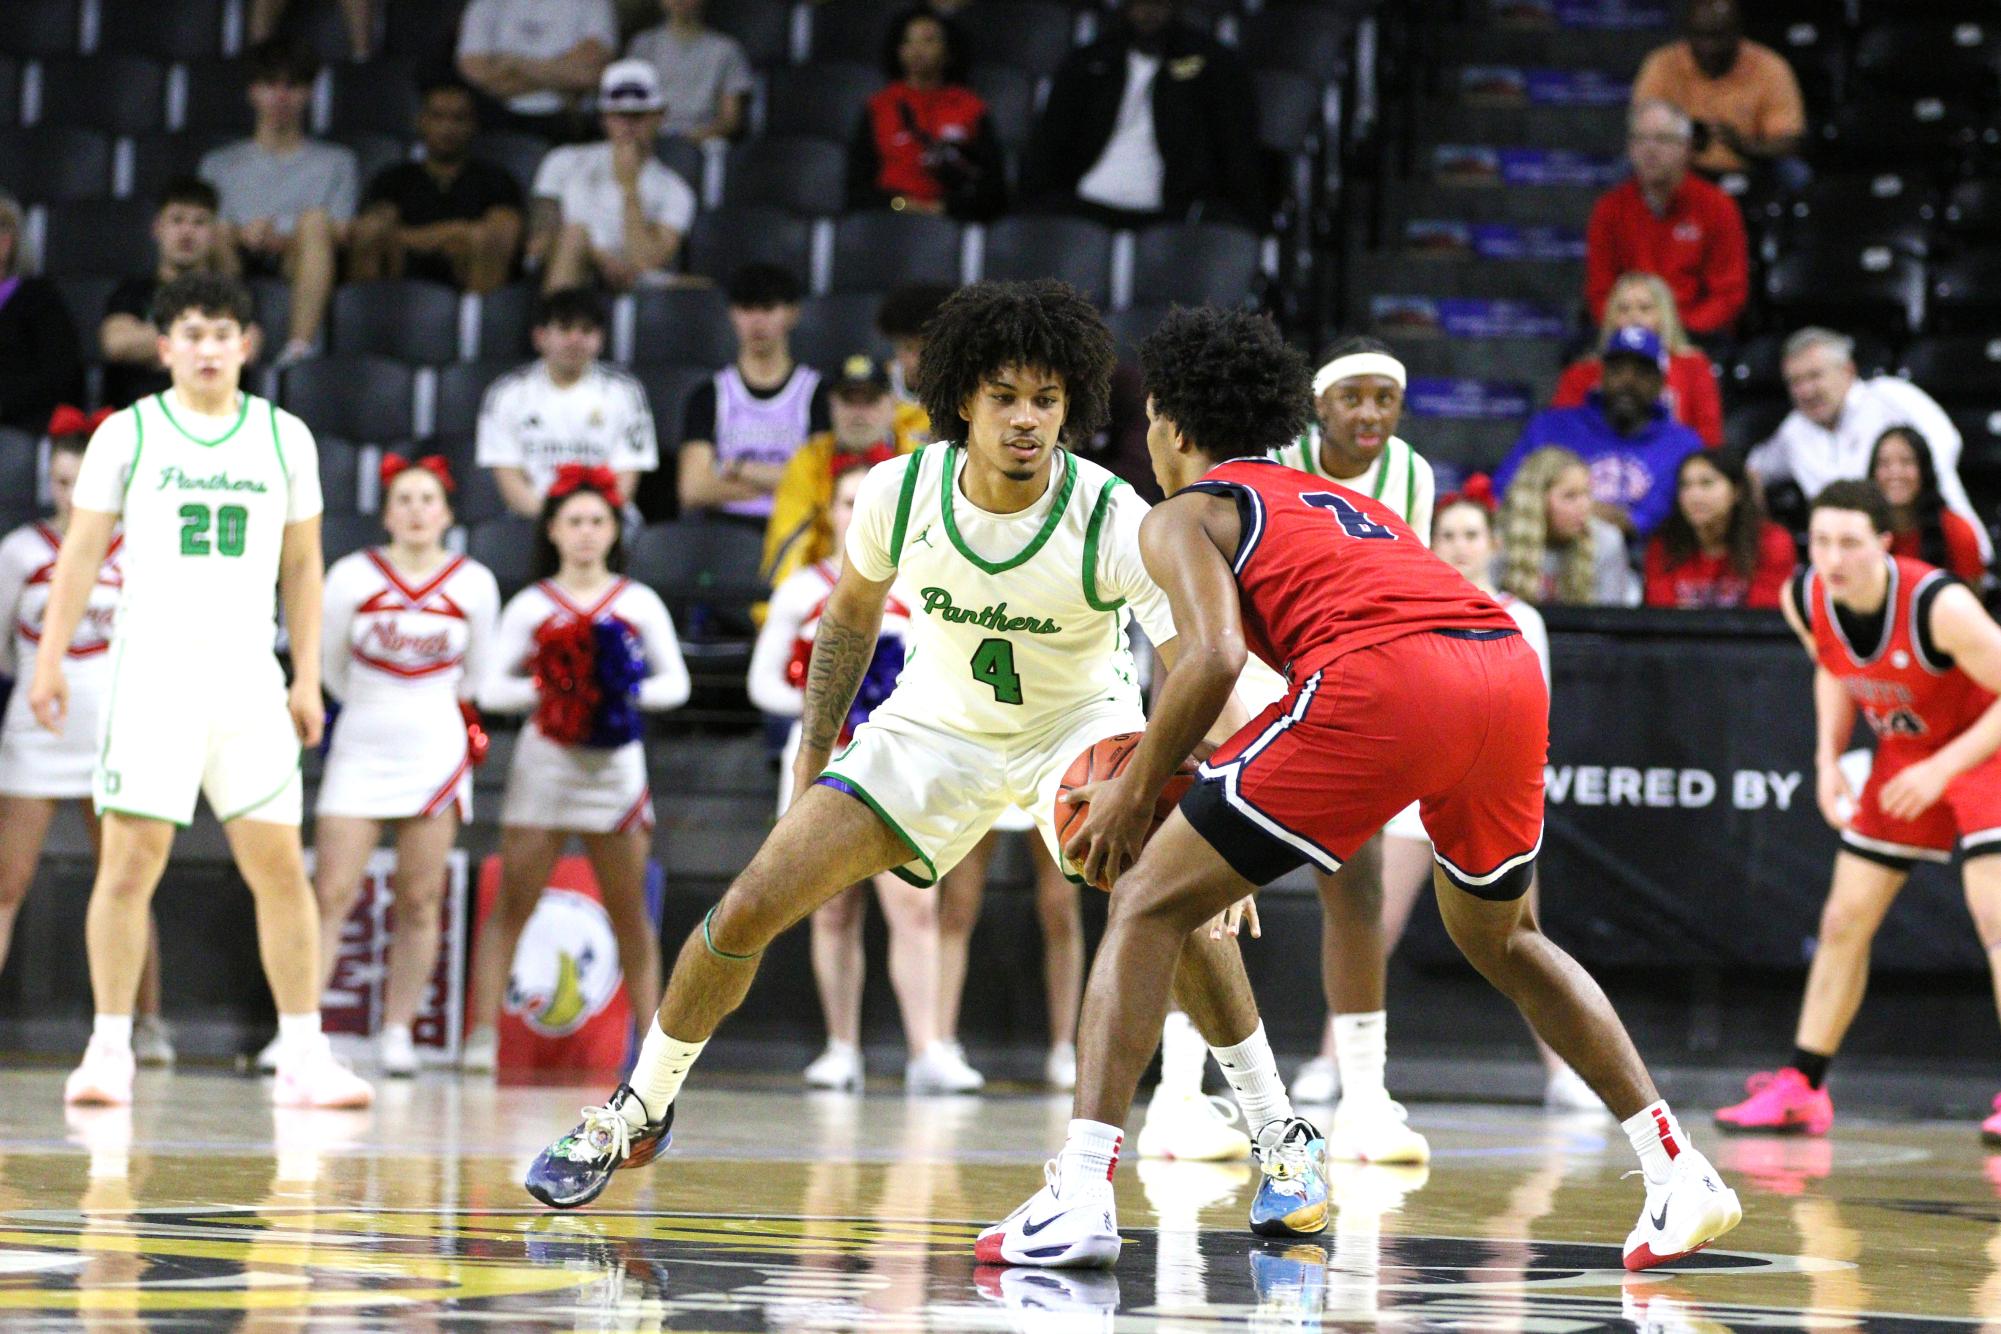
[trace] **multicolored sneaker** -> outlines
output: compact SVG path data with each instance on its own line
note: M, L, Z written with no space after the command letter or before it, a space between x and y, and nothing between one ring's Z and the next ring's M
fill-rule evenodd
M674 1109L671 1103L656 1122L630 1086L622 1083L605 1105L583 1108L581 1123L541 1152L532 1164L522 1184L535 1199L550 1207L566 1209L586 1205L602 1193L615 1170L649 1164L670 1142ZM644 1115L644 1125L636 1130L620 1109L627 1099Z
M1983 1142L1990 1146L2001 1146L2001 1094L1996 1094L1992 1104L1992 1113L1982 1122L1981 1131Z
M1724 1130L1825 1135L1832 1125L1833 1107L1826 1088L1814 1089L1799 1070L1789 1067L1752 1075L1745 1084L1750 1097L1735 1105L1717 1110L1714 1120Z
M1254 1334L1287 1334L1291 1331L1321 1328L1326 1302L1328 1252L1318 1244L1296 1243L1281 1250L1252 1250L1249 1257L1251 1279L1257 1304L1247 1323Z
M1329 1189L1321 1166L1326 1146L1318 1130L1301 1117L1270 1121L1258 1129L1254 1151L1262 1176L1250 1210L1250 1228L1256 1235L1268 1237L1310 1236L1324 1231L1329 1221Z
M1624 1244L1624 1265L1628 1271L1640 1271L1674 1261L1702 1249L1740 1223L1743 1212L1737 1194L1723 1184L1720 1174L1698 1150L1684 1146L1670 1163L1667 1179L1660 1184L1648 1183L1640 1217Z

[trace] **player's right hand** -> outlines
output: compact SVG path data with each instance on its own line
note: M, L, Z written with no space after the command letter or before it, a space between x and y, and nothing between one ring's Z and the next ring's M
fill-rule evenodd
M1838 761L1825 761L1816 765L1816 800L1824 820L1836 831L1844 830L1854 807L1854 797Z
M38 665L29 689L28 697L31 710L39 725L51 733L60 735L68 712L69 702L69 689L66 678L60 667L46 670Z

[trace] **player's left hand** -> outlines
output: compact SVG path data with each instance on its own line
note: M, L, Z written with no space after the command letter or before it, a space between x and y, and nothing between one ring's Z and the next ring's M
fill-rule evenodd
M295 680L288 691L288 707L298 739L304 748L310 749L319 746L324 733L325 705L318 683Z
M1254 896L1246 896L1213 918L1209 925L1209 935L1212 940L1220 940L1239 935L1242 927L1247 924L1253 938L1261 938L1261 925L1256 906Z
M1089 803L1080 826L1063 848L1064 853L1088 883L1108 893L1120 875L1134 863L1148 833L1152 812L1150 804L1133 800L1129 793L1131 786L1123 776L1074 788L1062 798L1070 804Z
M1899 820L1913 820L1920 816L1940 799L1952 776L1931 760L1911 763L1884 785L1879 797L1879 805L1886 815Z

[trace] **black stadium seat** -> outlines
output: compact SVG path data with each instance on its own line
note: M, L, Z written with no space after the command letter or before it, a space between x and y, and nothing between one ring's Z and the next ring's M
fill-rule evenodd
M1324 83L1288 70L1261 69L1254 72L1259 140L1266 147L1288 155L1305 151L1321 139L1325 127Z
M1849 101L1810 129L1807 141L1810 158L1823 170L1837 172L1910 171L1940 170L1951 165L1972 141L1971 120L1963 109L1941 103L1936 98L1920 97L1916 99Z
M719 283L745 262L768 262L782 265L805 279L811 264L812 223L779 207L726 205L721 209L706 211L697 215L688 243L689 270Z
M371 131L405 137L415 135L415 118L420 104L417 67L407 58L378 57L364 65L342 63L329 65L331 96L329 129L346 133Z
M1942 212L1942 221L1947 232L1965 240L1990 243L2001 239L2001 180L1980 178L1962 181L1954 187Z
M525 518L508 516L489 519L472 527L466 553L489 568L498 582L503 599L509 598L530 582L533 544L533 525Z
M1886 94L1992 106L1997 90L1996 54L2001 47L2001 14L1993 14L1988 24L1926 20L1885 24L1861 33L1853 57L1855 87ZM1911 13L1926 13L1930 0L1923 5L1911 5Z
M1896 338L1910 331L1923 304L1924 270L1920 262L1883 246L1868 246L1860 250L1833 243L1824 248L1785 255L1771 267L1766 278L1766 299L1786 328L1815 323L1840 328L1872 329Z
M316 434L319 456L319 473L325 508L329 514L360 514L359 487L361 447L339 437Z
M507 170L521 188L525 197L532 191L536 170L551 146L546 140L534 134L515 131L490 131L477 136L472 147L472 155L490 162Z
M331 308L331 351L338 356L378 354L410 362L437 365L457 360L459 295L455 289L424 281L383 281L344 284L335 290Z
M850 214L836 223L831 286L834 291L885 291L905 283L919 281L957 284L960 279L961 230L957 224L937 216L882 211Z
M1791 410L1791 404L1784 394L1743 398L1724 415L1724 440L1730 446L1741 449L1754 448L1772 435Z
M1103 226L1087 220L1053 215L1022 215L1000 219L985 229L983 277L1004 281L1052 276L1072 284L1102 306L1110 286L1111 234Z
M997 137L1004 147L1018 149L1026 145L1032 128L1035 106L1035 78L1022 69L1008 64L984 63L973 68L970 77L971 86L987 102L987 113Z
M979 0L956 17L968 36L974 60L1004 63L1035 77L1050 77L1073 48L1075 21L1071 7L1050 0Z
M631 361L644 364L672 363L714 368L730 362L736 354L735 338L729 319L727 303L719 289L713 287L642 289L634 293L634 322Z
M1259 237L1244 229L1222 224L1163 224L1145 230L1137 239L1133 293L1135 301L1178 301L1184 304L1213 304L1226 307L1243 305L1258 277L1260 253Z
M817 61L811 64L779 68L772 72L767 96L764 132L769 135L821 135L845 141L856 126L865 101L885 83L879 66L845 61Z
M359 132L340 131L325 136L326 141L346 147L356 156L357 178L364 194L369 183L378 172L409 159L409 152L405 141L387 133L369 131Z
M81 35L81 0L12 0L5 6L4 21L0 21L0 50L23 57L44 58L71 55L78 52Z
M727 4L712 6L704 16L710 25L737 40L754 66L765 67L785 62L789 56L793 8L783 0L728 0Z
M1991 333L1996 327L1996 317L2001 314L2001 253L1985 251L1970 254L1938 264L1933 270L1927 312L1928 331L1941 333L1962 332L1973 334Z
M478 416L487 390L494 381L522 363L515 361L489 361L455 363L442 367L438 373L434 415L434 431L441 437L472 437L476 431Z
M874 292L848 292L809 297L802 303L800 318L790 341L797 360L825 371L835 371L845 358L861 351L880 358L888 356L890 349L875 329L882 296Z
M111 185L112 144L102 132L64 125L44 125L0 130L0 187L27 202L103 198L109 194Z
M150 269L152 261L150 226L155 212L151 202L143 200L72 200L49 204L42 253L44 271L53 274L94 274L120 277ZM79 318L91 318L85 312L77 312Z
M224 0L116 0L99 0L99 50L143 53L168 61L196 60L217 57L222 51Z
M329 510L322 518L321 535L324 558L329 565L346 555L380 544L386 539L377 516Z
M218 58L185 62L185 102L182 127L197 132L228 131L247 136L253 127L253 113L248 101L248 62L239 58Z
M229 131L190 132L183 131L131 136L131 197L154 202L166 184L176 177L196 175L201 158L208 152L238 137Z
M35 437L27 432L0 426L0 492L13 500L25 499L32 505L37 494L39 445Z
M1837 236L1850 245L1881 244L1922 259L1932 248L1941 207L1927 180L1898 172L1825 176L1812 182L1794 201L1786 230L1795 245L1813 245L1820 237Z
M0 127L10 127L21 123L21 74L20 61L12 56L0 54Z
M844 146L830 139L805 136L776 136L752 140L732 149L725 164L724 203L731 207L773 206L801 215L824 216L838 215L845 207L847 166Z
M110 294L121 278L103 274L71 273L52 278L74 323L78 339L79 354L86 364L100 360L98 333Z
M141 55L99 55L42 62L41 113L43 123L80 126L116 135L149 133L165 126L166 67Z
M518 362L532 355L531 332L538 295L534 287L524 283L509 286L482 295L479 300L479 319L474 356L479 360Z
M1120 357L1124 360L1136 363L1138 346L1153 330L1169 309L1169 303L1144 301L1135 303L1125 309L1107 312L1105 317L1116 341Z
M888 29L897 7L878 0L826 0L812 7L811 59L816 62L840 60L865 63L874 68L879 68Z
M366 443L388 443L411 438L413 373L409 366L382 356L331 356L310 359L287 368L282 374L279 401L315 431Z
M713 369L674 365L639 366L633 371L646 395L655 426L663 470L671 469L670 453L680 444L684 409L689 395L713 374Z
M1284 69L1324 82L1337 77L1344 69L1346 43L1353 28L1352 20L1337 9L1310 5L1267 5L1261 12L1244 17L1240 26L1239 54L1254 69Z
M1907 347L1899 361L1899 372L1936 398L2001 400L2001 339L1985 334L1921 338Z

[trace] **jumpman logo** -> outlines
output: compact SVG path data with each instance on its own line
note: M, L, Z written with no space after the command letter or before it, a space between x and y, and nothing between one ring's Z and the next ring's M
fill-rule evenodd
M913 547L921 544L933 548L929 537L930 525L926 524L909 543Z

